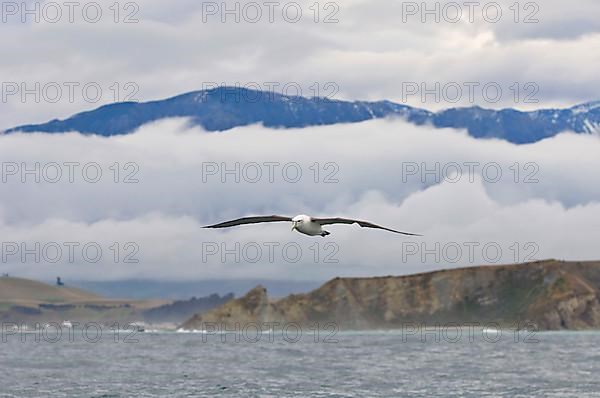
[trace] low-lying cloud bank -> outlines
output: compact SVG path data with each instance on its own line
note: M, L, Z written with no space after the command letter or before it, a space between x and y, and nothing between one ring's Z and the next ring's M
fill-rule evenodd
M174 279L251 278L316 280L337 276L400 274L457 266L516 262L550 257L574 259L600 258L596 240L600 231L599 138L567 133L532 145L517 146L502 141L473 139L461 131L432 129L389 120L291 130L273 130L257 126L243 127L224 133L207 133L197 128L188 128L184 120L168 120L143 127L133 135L108 138L77 135L18 134L0 137L0 157L3 161L0 188L0 232L2 237L2 269L12 274L39 278L59 275L81 279L155 278ZM287 224L256 225L221 231L201 229L210 222L252 214L294 214L358 217L406 231L424 233L424 238L409 238L354 226L330 226L331 237L315 239L291 233Z

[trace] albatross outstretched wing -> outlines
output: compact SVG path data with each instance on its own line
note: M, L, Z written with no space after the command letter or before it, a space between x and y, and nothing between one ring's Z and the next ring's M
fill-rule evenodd
M400 234L412 236L422 236L422 235L411 233L399 231L384 227L370 222L352 219L342 218L337 218L312 218L312 222L313 221L321 225L336 224L357 224L362 227L369 228L380 229Z
M231 227L239 225L260 223L271 222L281 222L286 221L291 222L292 218L288 217L275 215L269 216L257 216L240 218L235 220L228 221L208 226L204 226L203 228L224 228Z

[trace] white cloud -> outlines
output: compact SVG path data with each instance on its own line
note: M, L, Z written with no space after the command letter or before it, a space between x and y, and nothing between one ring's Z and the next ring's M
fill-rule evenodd
M17 134L0 137L0 157L3 161L5 182L0 184L0 231L4 242L46 243L51 242L97 242L103 250L103 259L97 264L78 259L75 264L50 264L46 261L21 263L17 254L9 257L3 267L10 273L36 277L60 275L85 279L108 279L132 277L184 279L233 278L316 279L342 275L400 274L447 267L494 262L484 257L483 246L490 250L488 256L495 261L494 248L501 248L500 263L536 258L592 259L600 256L595 243L600 229L599 138L566 133L534 144L517 146L500 140L477 140L460 131L416 127L397 120L380 120L355 124L284 130L250 126L223 133L207 133L198 128L187 128L184 120L167 120L142 127L136 134L107 138L67 134ZM424 233L424 238L406 238L380 231L359 229L355 226L331 226L332 237L317 240L290 232L287 224L250 226L224 231L204 230L201 225L246 215L275 213L358 217L403 230ZM264 249L261 261L236 263L229 254L224 263L218 254L202 259L208 241L231 247L255 242ZM303 251L299 263L286 262L280 248L271 264L265 243L278 242L282 245L298 240ZM233 175L203 175L203 167L223 164L230 170L240 163L240 183L236 183ZM81 174L82 166L95 161L104 174L96 185L85 181ZM425 184L413 167L435 171L436 162L452 181L434 182L434 175L426 175ZM137 263L123 263L123 257L134 249L123 247L130 241L138 245ZM284 179L282 168L294 162L299 166L303 176L296 184L285 180L295 178L295 169L290 167ZM339 264L324 263L326 254L332 254L335 247L324 247L329 241L337 244ZM21 171L34 168L36 161L46 173L37 184L33 175ZM68 183L65 162L78 162L73 183ZM55 176L52 162L62 165L63 177L61 183L48 183ZM438 262L433 254L420 258L424 249L432 250L439 241ZM271 183L265 161L278 163ZM119 244L121 262L112 261L114 242ZM139 183L125 184L121 181L133 171ZM457 245L464 250L458 261L452 262ZM262 178L253 184L257 164L261 166ZM114 183L114 163L119 163L118 183ZM503 172L499 182L492 183L498 168ZM320 252L319 262L314 261L315 242ZM474 174L470 176L466 162L473 163ZM461 165L460 179L451 165ZM467 244L476 245L471 259ZM323 183L327 175L339 182ZM89 169L87 177L94 178L96 169ZM124 168L130 162L138 167ZM529 175L532 183L523 183Z

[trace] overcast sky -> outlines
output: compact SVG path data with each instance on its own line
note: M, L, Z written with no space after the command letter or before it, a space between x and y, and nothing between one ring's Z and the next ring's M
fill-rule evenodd
M566 133L529 145L517 146L501 140L477 140L458 130L413 126L398 120L378 120L355 124L280 130L249 126L212 134L173 118L141 127L135 134L109 138L79 135L19 134L0 136L0 225L2 270L12 274L44 279L59 275L80 279L157 278L179 280L223 278L320 280L332 277L401 274L451 267L518 262L552 257L575 260L600 259L597 242L600 231L599 137ZM299 88L304 96L321 95L341 99L388 99L430 109L461 105L528 109L571 105L599 99L600 4L595 0L527 2L483 2L472 9L460 2L462 18L446 3L428 2L428 14L419 9L421 2L357 1L318 3L318 22L313 2L272 4L272 11L263 3L239 3L239 23L234 12L221 21L221 3L148 1L116 4L111 0L75 6L70 23L69 7L57 2L62 17L55 23L57 7L38 3L40 22L26 12L24 22L20 3L3 2L0 29L2 93L0 128L62 117L120 99L158 99L223 83L258 88ZM424 238L409 238L354 226L330 226L331 237L315 239L292 233L286 224L263 225L223 231L201 229L203 225L245 215L271 214L357 217L402 230L425 234ZM430 90L440 83L440 102L430 92L422 102L422 83ZM503 93L482 92L483 87L500 88ZM465 89L457 99L456 85ZM92 23L99 9L103 17Z
M68 7L62 2L29 2L29 9L39 8L39 22L35 21L36 13L23 15L21 3L2 2L0 75L4 84L0 119L2 128L63 117L113 101L128 99L146 100L162 98L220 83L244 85L267 88L274 83L279 84L278 91L296 84L306 96L318 94L341 99L388 99L430 109L475 104L487 107L516 107L522 109L571 105L599 99L600 79L598 74L600 34L600 3L594 0L578 0L576 4L559 0L536 2L505 0L494 2L483 1L470 7L462 2L426 2L398 2L386 0L357 0L316 3L312 1L276 2L270 7L263 2L240 2L236 13L236 3L230 0L224 9L221 2L139 0L135 2L120 2L115 9L113 0L99 0ZM39 104L31 93L22 101L23 86L31 91L38 82L41 88ZM432 93L422 98L427 89L441 93L439 100ZM57 99L56 85L62 87L62 95ZM78 84L70 97L69 85ZM98 10L103 14L94 24ZM103 95L95 94L99 86Z
M533 144L519 146L499 140L477 140L460 131L418 127L399 121L376 120L363 123L284 130L248 126L221 133L208 133L198 128L186 128L183 120L166 120L145 126L133 135L108 138L67 134L17 134L0 137L0 156L4 161L3 182L0 186L0 233L3 238L3 269L15 275L50 278L58 274L79 279L157 278L177 280L223 278L322 280L337 276L357 276L402 274L449 267L509 263L548 258L579 260L600 258L597 238L600 233L600 182L598 178L600 141L596 136L567 133ZM300 213L322 216L343 216L360 218L402 230L424 234L424 238L409 238L385 232L341 225L328 227L332 235L326 238L311 238L290 231L288 223L239 227L228 230L205 230L201 226L232 218L260 214L295 215Z

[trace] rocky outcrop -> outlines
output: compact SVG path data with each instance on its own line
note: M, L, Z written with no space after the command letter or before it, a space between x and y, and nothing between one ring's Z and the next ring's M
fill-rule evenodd
M382 328L398 328L409 323L433 325L441 324L494 323L504 327L514 327L533 322L541 330L600 328L600 262L567 262L549 260L517 265L501 266L487 266L441 271L407 276L366 278L335 278L314 291L271 301L263 287L257 286L246 295L202 315L195 315L181 326L186 329L203 329L203 323L219 323L234 328L236 324L276 322L282 324L294 322L303 325L334 322L342 329L351 330Z

